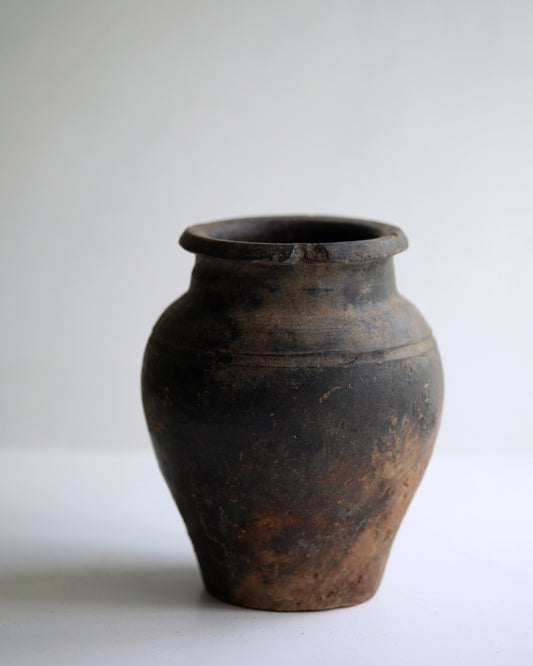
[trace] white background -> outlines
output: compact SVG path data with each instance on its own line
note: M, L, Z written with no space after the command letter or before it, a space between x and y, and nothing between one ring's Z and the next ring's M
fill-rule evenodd
M477 488L516 515L516 485L509 470L531 466L532 353L531 265L533 192L533 6L529 0L373 1L131 1L0 0L1 138L0 206L2 291L0 444L15 470L22 460L40 460L46 493L31 475L8 495L14 510L4 508L7 533L32 535L32 552L47 552L28 518L37 503L49 501L49 519L63 502L80 502L74 487L64 500L61 478L50 471L49 459L77 469L74 455L104 462L116 455L152 457L140 402L139 375L144 344L161 310L187 289L193 257L177 247L177 238L188 224L235 216L276 213L324 213L372 218L401 226L411 241L410 250L396 259L399 289L419 307L433 328L442 352L446 379L446 400L434 474L442 480L439 455L477 475L476 459L485 471ZM527 523L513 531L507 556L498 550L492 565L532 575L519 530L531 531ZM461 523L458 534L473 534L464 520L464 503L482 501L467 483L452 511ZM102 481L92 506L95 544L111 486ZM451 479L449 495L434 495L436 511L444 511L456 482ZM479 637L493 634L490 621L480 629ZM11 558L19 561L21 552L13 545ZM489 537L482 530L476 537L478 544ZM483 467L486 455L499 462Z

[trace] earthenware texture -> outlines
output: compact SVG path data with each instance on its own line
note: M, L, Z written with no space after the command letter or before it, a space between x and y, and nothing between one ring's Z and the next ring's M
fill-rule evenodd
M393 539L430 458L439 423L443 396L441 360L430 329L418 310L396 290L392 256L408 247L401 229L376 222L341 218L292 216L232 220L190 227L181 237L181 246L197 255L189 291L166 310L157 323L146 347L142 378L143 401L149 430L161 470L186 524L208 591L222 600L253 608L290 611L321 609L357 604L370 598L378 588Z

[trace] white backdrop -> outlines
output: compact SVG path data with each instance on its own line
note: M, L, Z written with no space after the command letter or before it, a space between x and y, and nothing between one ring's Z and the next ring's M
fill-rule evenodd
M0 0L2 305L1 350L2 374L1 441L3 446L136 449L149 447L141 409L139 379L144 343L159 313L187 288L193 258L177 247L177 238L188 224L233 216L276 213L325 213L373 218L402 226L411 241L411 249L396 259L399 289L418 305L434 329L443 356L447 393L439 446L467 450L523 450L531 446L531 287L533 112L533 5L529 0L373 1L168 1L100 0L93 2Z

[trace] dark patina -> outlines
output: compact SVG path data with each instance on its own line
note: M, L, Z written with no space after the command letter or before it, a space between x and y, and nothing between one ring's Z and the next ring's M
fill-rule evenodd
M207 589L221 599L248 607L278 610L322 609L361 603L376 593L395 533L428 463L438 428L443 395L441 363L431 331L417 309L396 291L392 256L408 247L405 237L399 228L374 222L338 218L297 216L234 220L191 227L181 237L182 246L198 255L189 292L170 306L157 323L146 348L142 377L145 414L159 464L189 531Z

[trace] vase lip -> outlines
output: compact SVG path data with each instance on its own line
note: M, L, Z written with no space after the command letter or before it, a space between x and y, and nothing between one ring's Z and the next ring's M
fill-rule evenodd
M273 215L265 216L236 218L189 226L181 236L180 243L183 248L194 253L218 258L271 263L356 263L381 260L407 249L408 241L402 230L395 226L370 220L326 215Z

